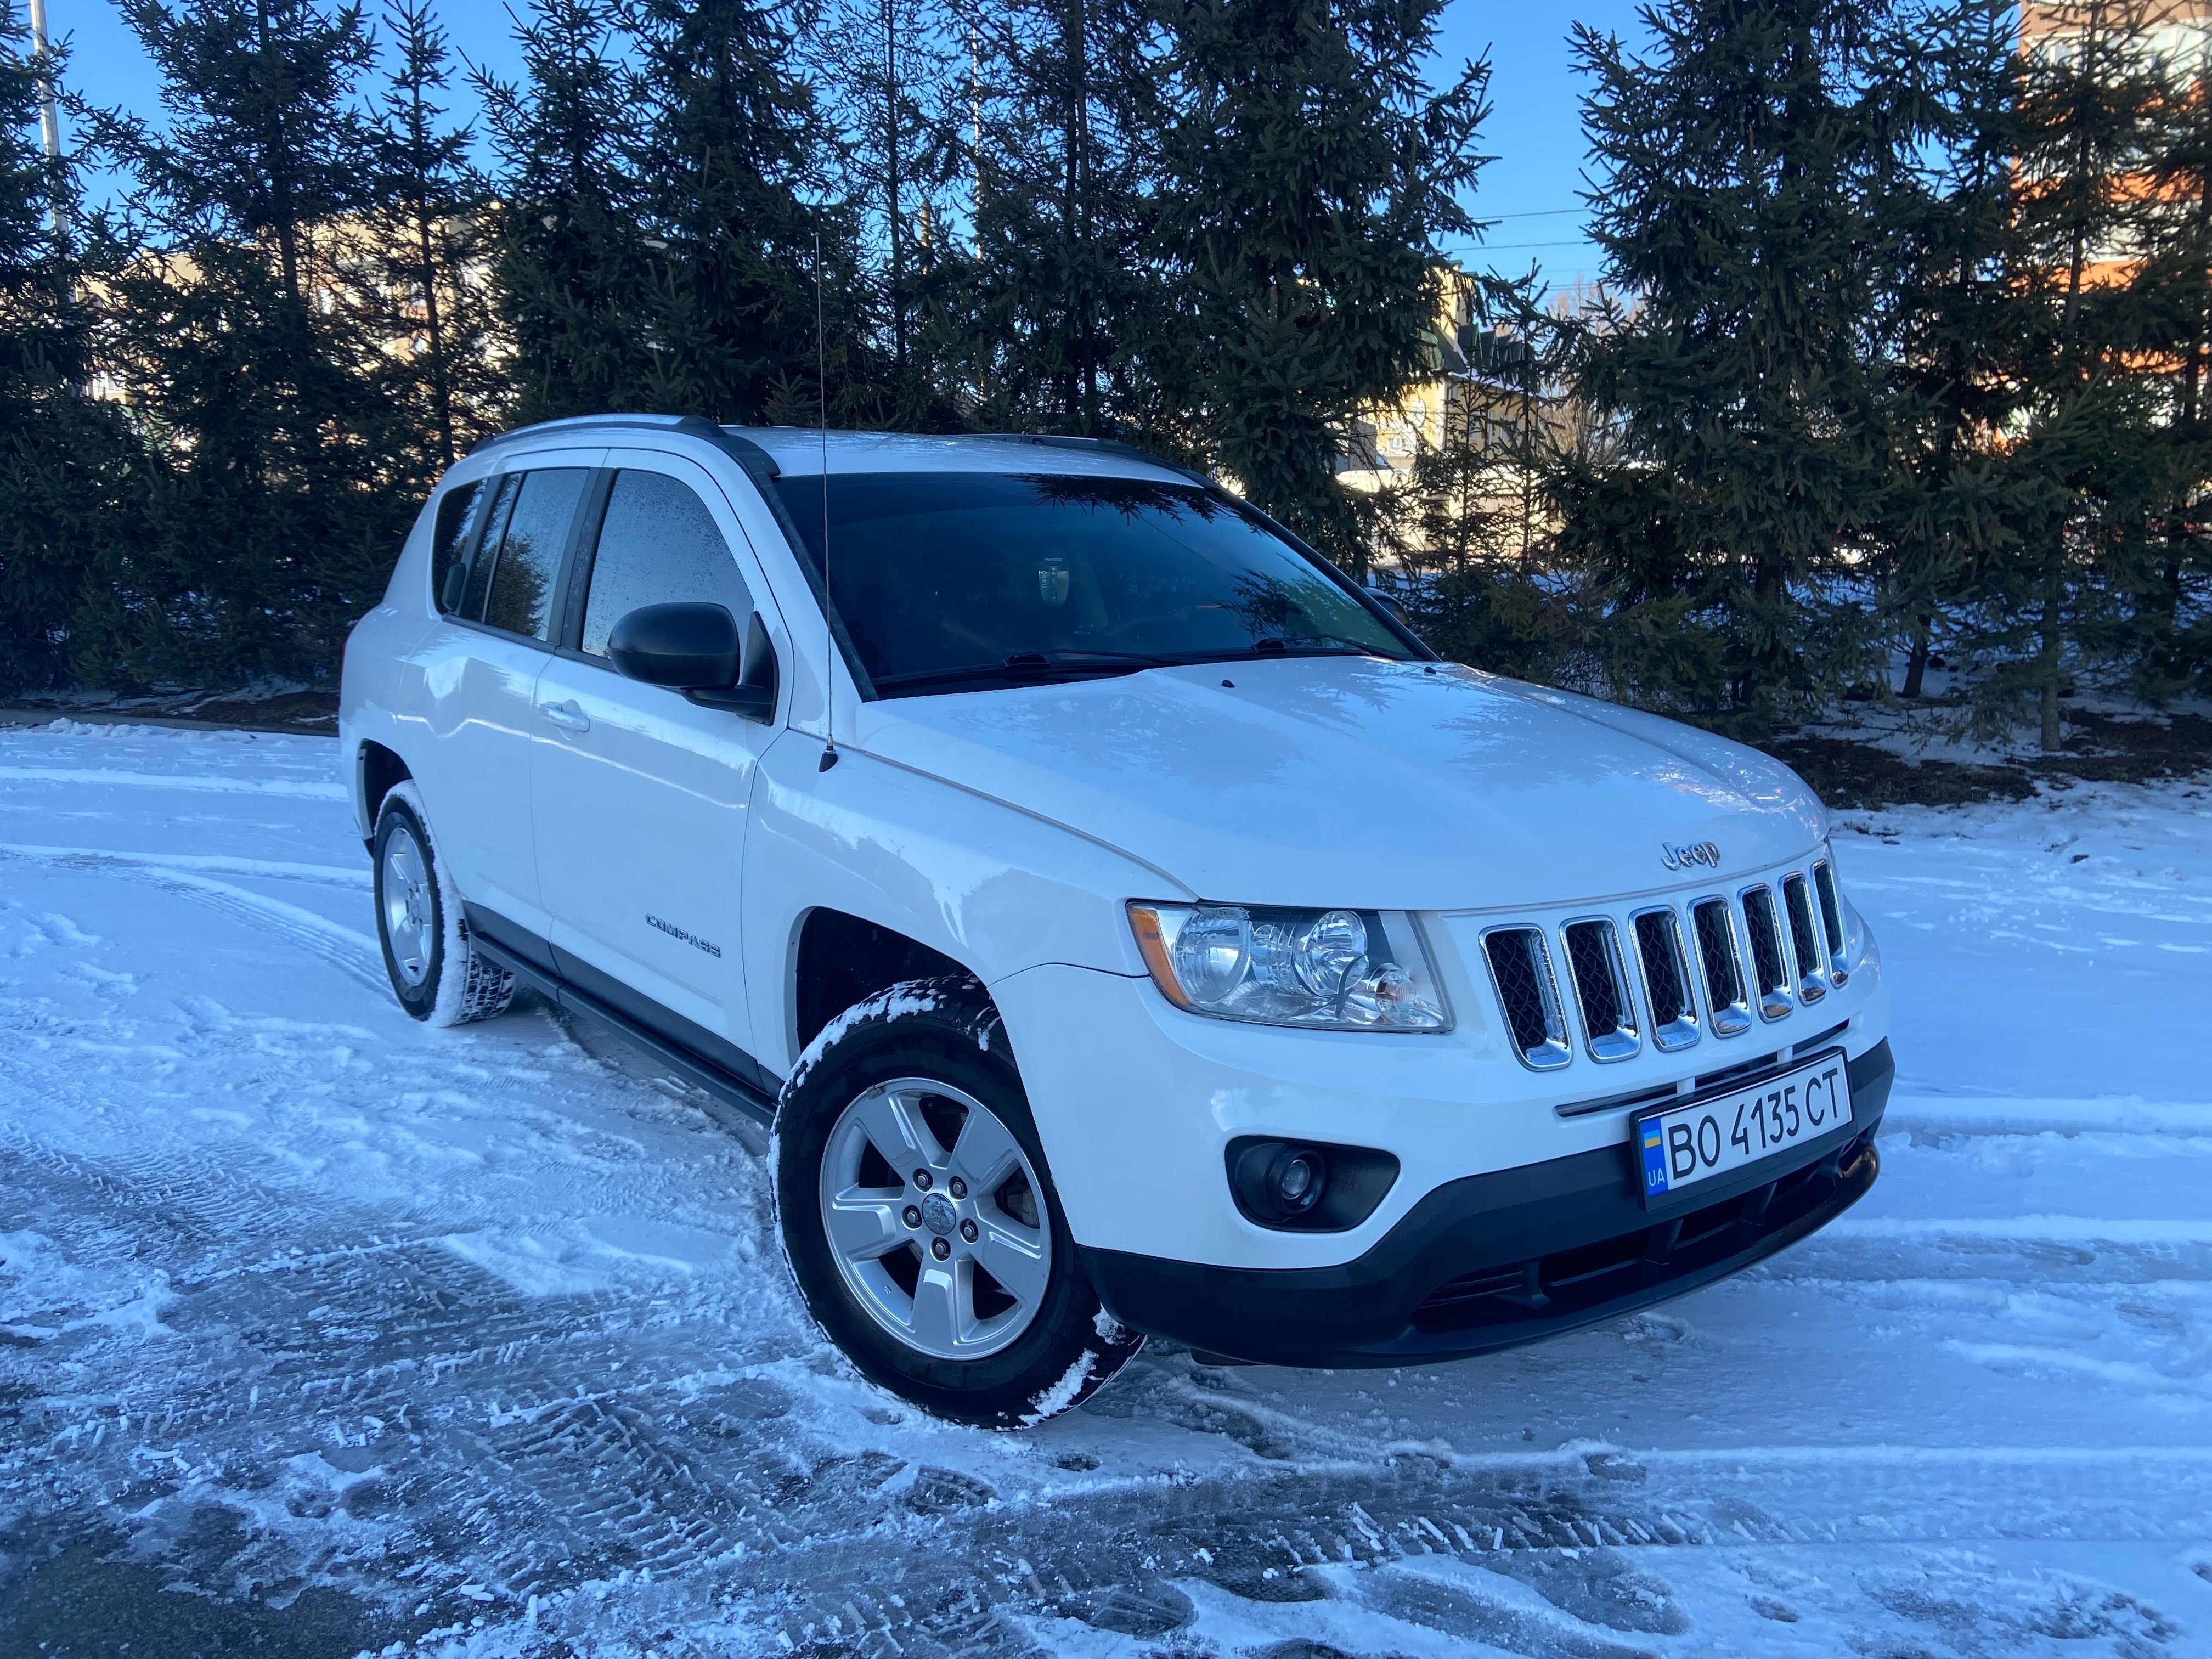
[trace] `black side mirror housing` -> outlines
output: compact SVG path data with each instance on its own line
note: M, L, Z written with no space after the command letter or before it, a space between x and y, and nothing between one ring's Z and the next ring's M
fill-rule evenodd
M1394 597L1383 590L1370 586L1365 591L1370 598L1378 605L1395 621L1402 627L1411 628L1410 619L1402 605Z
M778 666L764 624L757 612L752 614L742 641L736 621L726 606L710 603L681 602L641 606L619 618L610 633L609 659L624 677L680 691L695 704L726 710L762 724L774 719Z

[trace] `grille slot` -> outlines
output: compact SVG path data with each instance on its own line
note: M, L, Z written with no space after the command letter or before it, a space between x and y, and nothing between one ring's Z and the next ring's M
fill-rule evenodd
M1532 1069L1550 1070L1565 1065L1571 1058L1571 1049L1542 931L1531 927L1493 929L1483 936L1484 949L1517 1054Z
M1698 901L1692 908L1692 919L1716 1037L1733 1037L1748 1030L1753 1024L1731 908L1725 898L1717 896Z
M1637 1016L1612 921L1600 918L1569 922L1561 932L1590 1056L1601 1063L1629 1059L1640 1050L1641 1043Z
M1848 982L1849 973L1844 961L1843 923L1839 894L1831 863L1824 860L1816 862L1813 867L1814 882L1819 902L1830 962L1830 981L1838 988Z
M1808 1006L1820 1000L1826 993L1826 957L1814 911L1811 890L1803 874L1793 873L1784 878L1782 884L1797 971L1797 989L1801 1001Z
M1745 890L1741 897L1749 944L1759 1013L1767 1021L1776 1021L1786 1017L1795 1006L1792 987L1783 948L1778 915L1771 888L1761 885Z
M1700 1035L1698 1011L1676 914L1669 908L1642 911L1632 917L1653 1021L1653 1041L1661 1051L1676 1051L1695 1044Z

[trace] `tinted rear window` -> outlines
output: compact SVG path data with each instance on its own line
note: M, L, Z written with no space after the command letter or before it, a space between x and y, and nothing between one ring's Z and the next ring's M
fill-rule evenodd
M539 639L548 638L552 597L571 526L591 473L585 468L555 468L526 473L502 531L483 619L489 626Z

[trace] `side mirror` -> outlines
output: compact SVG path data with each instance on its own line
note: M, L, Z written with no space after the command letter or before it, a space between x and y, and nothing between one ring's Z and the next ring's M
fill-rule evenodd
M1412 626L1410 619L1402 605L1394 597L1382 590L1370 586L1365 590L1369 597L1378 605L1399 624L1410 629Z
M774 719L777 663L759 614L753 613L742 643L735 619L725 606L708 603L683 602L642 606L623 615L611 631L608 658L617 671L627 678L680 691L695 704L727 710L763 724Z

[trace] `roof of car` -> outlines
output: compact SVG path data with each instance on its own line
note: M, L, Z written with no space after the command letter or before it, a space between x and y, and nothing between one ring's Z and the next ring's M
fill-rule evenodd
M1142 477L1166 475L1186 482L1210 483L1203 474L1118 441L1052 434L928 434L830 430L807 428L717 426L699 416L610 414L542 422L487 439L476 447L479 451L527 438L540 439L589 430L610 439L623 429L694 437L732 452L752 471L765 469L769 476L819 476L825 469L831 473L940 471L1033 472Z
M924 434L775 427L726 428L766 449L786 474L815 476L826 469L832 473L944 470L1064 472L1143 477L1164 472L1188 479L1189 470L1116 441L1044 434Z

